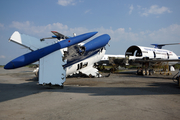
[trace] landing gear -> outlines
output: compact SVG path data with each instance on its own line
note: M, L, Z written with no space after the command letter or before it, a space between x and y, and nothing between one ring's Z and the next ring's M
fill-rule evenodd
M137 74L140 75L147 76L148 75L152 75L153 74L153 70L151 69L149 69L149 64L151 63L148 62L146 62L142 64L142 67L137 70ZM142 58L146 60L146 59L150 59L148 58Z
M153 70L151 69L145 69L139 68L137 71L137 75L144 75L142 76L152 75L153 74Z
M145 69L146 75L149 75L149 70L147 69Z
M151 68L149 71L149 75L152 75L153 74L153 70Z
M146 70L144 68L142 71L142 75L145 76L146 74Z

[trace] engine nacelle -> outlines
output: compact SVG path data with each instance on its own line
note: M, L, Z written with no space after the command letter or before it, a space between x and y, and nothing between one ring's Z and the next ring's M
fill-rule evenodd
M104 47L107 43L108 45L109 39L110 41L110 37L108 34L104 34L88 42L79 48L81 49L81 52L85 53L83 52L87 52L98 49Z

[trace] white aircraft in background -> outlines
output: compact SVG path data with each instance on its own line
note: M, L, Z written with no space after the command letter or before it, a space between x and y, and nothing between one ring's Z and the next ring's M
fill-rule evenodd
M97 69L93 67L94 63L98 62L104 56L105 52L106 51L104 47L109 43L110 37L108 34L104 34L84 44L82 41L86 40L91 37L95 35L97 32L92 32L72 37L68 37L61 34L55 31L51 31L55 36L39 39L23 34L21 34L17 31L15 31L9 40L23 46L24 47L33 51L23 55L11 61L7 64L5 65L4 69L13 69L25 66L34 62L39 61L39 68L34 71L37 72L39 71L39 84L46 85L50 84L51 85L58 85L62 86L66 79L66 76L78 73L81 73L86 75L89 76L99 77L100 75ZM51 38L55 38L57 39L54 44L49 44L41 41L44 41L44 39L53 39Z
M136 71L140 74L147 75L152 74L153 71L154 70L149 68L152 67L159 65L166 65L170 66L170 70L173 71L174 69L172 65L177 64L180 60L177 55L173 52L169 50L162 49L161 50L162 46L169 45L173 45L180 44L180 43L174 43L170 44L151 44L155 46L154 48L139 46L134 45L129 47L126 51L125 54L125 64L128 65L139 65L142 67Z
M149 75L147 74L152 74L153 70L151 67L153 67L158 64L160 65L167 64L169 65L171 69L169 70L173 71L174 69L172 65L177 64L179 61L180 63L180 57L178 56L173 52L169 50L162 49L161 50L162 46L169 45L173 45L180 44L180 43L175 43L171 44L151 44L155 46L154 48L140 46L136 46L136 45L131 46L126 50L125 55L108 55L108 54L103 57L100 62L104 64L105 65L109 63L110 60L112 62L110 63L114 63L121 66L128 65L135 65L138 67L140 67L137 71L138 74ZM111 59L113 59L113 62L112 61Z

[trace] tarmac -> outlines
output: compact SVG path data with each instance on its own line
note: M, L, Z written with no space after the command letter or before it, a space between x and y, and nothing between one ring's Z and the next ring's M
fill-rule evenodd
M0 120L35 120L39 119L48 120L81 120L79 119L88 120L153 120L180 120L180 89L177 84L172 81L172 75L168 76L163 75L143 76L136 75L134 72L124 72L117 74L112 74L108 77L98 78L67 78L63 88L54 88L46 87L38 85L37 77L32 73L33 69L31 68L24 67L19 69L11 70L5 70L2 68L0 68ZM108 73L102 73L105 75Z

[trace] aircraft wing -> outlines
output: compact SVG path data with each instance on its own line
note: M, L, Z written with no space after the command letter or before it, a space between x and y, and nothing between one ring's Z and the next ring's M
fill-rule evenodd
M66 39L70 38L56 31L50 31L56 36L58 37L56 38L60 38Z
M15 31L9 39L9 40L18 44L22 46L31 50L31 51L35 51L36 50L47 46L51 44L43 42L42 42L38 39L34 37L28 35L22 34L21 34L17 31Z
M151 59L149 60L137 59L132 60L135 62L143 62L141 63L146 62L153 62L151 63L160 62L180 62L180 59Z
M102 59L98 62L98 64L103 65L109 65L107 64L113 65L114 64L123 65L123 62L125 58L125 55L115 55L105 54Z

